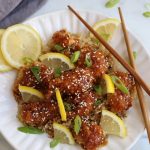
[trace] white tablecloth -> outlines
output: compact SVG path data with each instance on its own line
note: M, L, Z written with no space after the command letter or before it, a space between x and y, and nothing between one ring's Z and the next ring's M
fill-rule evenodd
M149 53L150 55L150 18L146 18L142 16L143 11L149 10L144 7L145 3L150 3L150 0L119 0L121 1L119 5L117 6L121 6L122 10L123 10L125 19L127 26L141 41L142 42ZM111 9L105 8L104 4L108 1L106 0L47 0L47 1L44 6L31 16L29 17L31 18L45 13L59 10L66 9L66 8L68 4L78 9L94 11L98 11L109 16L119 18L117 7ZM143 133L143 135L140 139L135 145L132 149L133 150L150 150L150 145L149 145L146 133ZM0 136L0 150L13 150L9 144L5 141L1 135Z

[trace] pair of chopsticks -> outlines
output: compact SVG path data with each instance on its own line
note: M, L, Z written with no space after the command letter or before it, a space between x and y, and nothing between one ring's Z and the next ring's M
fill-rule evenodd
M147 130L149 141L150 143L150 121L148 109L146 103L144 99L144 95L141 87L139 83L137 81L136 83L136 88L138 97L142 112L144 121L145 122L145 126ZM123 29L124 37L127 48L129 58L131 66L136 70L136 68L134 60L133 54L129 40L125 24L121 9L120 6L118 9L121 21L122 29Z
M144 118L145 126L147 130L149 141L150 143L150 122L149 117L148 110L146 106L146 102L144 100L144 95L142 89L143 88L147 93L150 97L150 88L148 86L136 71L133 55L133 52L132 52L129 40L126 29L122 13L120 8L119 7L119 11L121 22L122 27L124 34L124 36L128 52L129 58L131 63L131 67L115 50L99 35L85 20L70 6L67 7L73 12L73 13L88 29L103 45L122 65L132 74L136 81L136 87L139 100L142 112L143 118Z

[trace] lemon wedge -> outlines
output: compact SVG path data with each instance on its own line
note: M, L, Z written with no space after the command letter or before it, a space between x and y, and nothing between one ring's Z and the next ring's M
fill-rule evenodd
M46 54L45 54L39 57L39 58L44 64L53 69L61 68L60 69L62 70L60 71L64 71L72 69L75 67L74 64L72 64L70 59L68 59L70 58L60 53L48 53Z
M107 110L102 110L102 115L101 119L100 124L107 135L108 134L119 136L123 138L125 138L127 135L127 131L124 123L123 120L113 113Z
M105 41L110 41L110 40L112 37L115 31L119 25L120 23L120 21L114 18L106 18L108 19L104 19L97 22L93 25L93 29L100 35L102 36ZM92 33L90 33L90 37L93 39L96 39Z
M61 95L59 89L57 89L55 91L56 93L56 97L58 104L59 109L61 117L62 122L63 121L67 121L67 117L65 109Z
M10 67L3 57L1 50L1 47L0 50L0 72L6 72L12 70L12 67ZM4 29L0 29L0 42L2 37L2 36L5 31ZM0 44L1 46L1 41Z
M13 67L18 69L20 67L24 65L24 58L29 58L33 60L33 61L37 60L39 56L41 53L41 49L42 45L41 40L39 35L31 26L22 24L16 24L18 25L14 25L6 29L2 37L1 42L1 47L2 53L6 61Z
M111 78L108 74L104 74L103 77L103 78L105 81L106 85L107 93L114 93L115 92L114 83L113 83Z
M22 97L24 101L24 102L33 101L39 101L44 99L44 95L39 91L31 87L23 86L19 85L19 90L21 93Z
M61 141L59 142L70 144L75 144L75 143L74 139L69 129L65 126L54 122L53 124L54 132L54 139L58 139Z

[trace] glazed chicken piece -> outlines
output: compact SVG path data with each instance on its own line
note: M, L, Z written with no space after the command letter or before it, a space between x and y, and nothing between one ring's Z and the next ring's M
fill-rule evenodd
M70 57L72 53L76 50L79 50L80 49L79 38L76 34L76 36L72 34L71 34L64 29L59 31L58 31L53 34L51 42L50 41L49 46L52 52L60 52L55 46L56 45L58 45L62 47L63 49L63 51L60 51L63 53L67 56Z
M60 90L61 94L73 95L77 95L78 93L82 93L87 91L88 90L92 88L93 84L95 81L94 77L92 76L92 72L88 69L77 68L74 70L66 71L58 78L53 79L49 84L48 94L47 92L46 97L48 99L49 99L54 95L56 87L57 88Z
M18 118L19 116L20 121L24 124L31 126L38 127L42 127L50 120L57 119L55 118L60 118L59 115L59 110L57 104L49 102L31 102L27 103L23 103L19 105Z
M130 94L125 94L118 89L116 87L115 92L114 94L109 94L108 97L106 104L106 105L110 111L111 111L118 114L118 115L123 117L123 115L124 117L126 112L132 105L133 97L131 95L133 94L135 87L135 83L133 78L130 74L121 72L117 71L119 72L115 72L115 75L119 77L124 84L128 89L130 92Z
M66 98L68 103L71 104L72 108L71 111L68 112L67 117L69 118L73 118L77 115L82 116L86 116L90 115L90 114L93 110L94 106L93 105L96 100L97 100L98 96L94 93L90 91L89 91L82 93L77 93L79 94L72 96L68 96L70 97ZM64 100L65 102L65 99Z
M74 133L73 135L77 143L78 143L86 150L95 150L100 146L106 144L106 140L103 130L100 126L101 125L92 124L88 124L83 122L82 125L81 129L78 135L77 135Z
M93 45L89 45L87 44L82 47L80 56L78 61L77 64L78 67L82 67L82 68L86 67L85 61L86 57L87 54L89 58L90 56L90 58L92 62L92 66L90 68L90 70L91 68L94 76L94 77L98 78L96 77L100 78L102 74L103 74L107 71L109 66L111 65L109 61L108 56L106 56L103 52Z
M31 87L39 90L44 93L46 92L48 87L49 83L53 77L53 73L52 70L48 69L44 64L37 62L36 62L30 66L27 66L21 67L19 71L13 87L13 91L15 98L18 101L16 102L20 102L22 101L22 97L20 91L19 93L18 86L21 85ZM31 70L31 68L35 67L38 67L39 69L39 76L40 80L38 81L34 75Z
M110 64L109 60L103 52L99 50L99 47L93 44L83 43L85 44L80 44L79 42L79 38L76 36L74 36L69 33L65 30L61 30L57 32L52 36L52 41L51 45L52 45L51 51L54 52L59 52L54 48L55 44L59 44L60 45L65 49L61 51L58 51L64 54L69 57L76 51L80 51L80 55L79 59L76 64L77 67L84 68L86 67L85 61L86 55L89 55L91 58L92 62L92 66L90 68L92 69L94 77L101 77L101 75L105 73L108 69L108 67L112 64Z

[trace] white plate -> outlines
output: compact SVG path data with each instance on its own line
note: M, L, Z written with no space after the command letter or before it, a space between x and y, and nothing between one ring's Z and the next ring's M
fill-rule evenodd
M16 74L13 70L12 72L0 74L0 130L4 136L10 143L15 149L22 150L50 150L49 143L50 140L46 134L40 135L27 135L16 130L21 124L16 117L17 111L17 105L12 94L11 90ZM27 24L31 25L39 32L44 43L46 43L50 37L54 32L63 28L66 28L69 32L80 33L82 32L87 33L87 29L84 26L71 12L67 11L61 11L44 15L25 22ZM104 147L103 150L114 150L119 149L121 150L130 149L132 146L138 139L143 132L144 128L140 110L139 106L136 99L133 106L127 113L128 117L124 120L128 130L128 134L127 138L123 139L117 137L111 136L109 137L107 146ZM150 83L150 59L144 48L140 42L130 33L130 42L131 40L133 50L138 51L138 56L136 61L139 71L143 78L148 83ZM111 43L116 50L123 56L127 58L127 54L121 29L119 29L116 33ZM96 12L92 12L80 11L81 16L91 25L97 21L106 17ZM75 146L71 146L64 144L60 144L54 149L59 150L70 150L82 149L76 145Z

